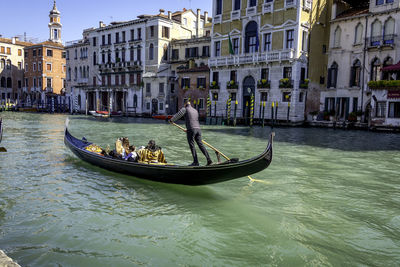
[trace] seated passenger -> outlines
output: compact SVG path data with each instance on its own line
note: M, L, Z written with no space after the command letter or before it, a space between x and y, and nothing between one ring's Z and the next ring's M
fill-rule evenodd
M138 157L138 161L141 163L167 163L163 152L161 148L162 147L157 146L154 140L150 140L148 144L145 148L142 148L137 151Z

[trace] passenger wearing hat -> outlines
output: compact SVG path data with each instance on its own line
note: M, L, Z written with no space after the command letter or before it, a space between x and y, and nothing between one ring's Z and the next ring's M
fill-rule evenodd
M187 139L193 158L193 163L188 166L199 166L199 163L194 143L196 141L197 144L201 151L207 159L207 166L212 164L212 161L202 141L200 125L198 118L199 116L198 111L191 106L190 101L187 101L182 109L177 113L173 117L169 122L174 122L185 116Z

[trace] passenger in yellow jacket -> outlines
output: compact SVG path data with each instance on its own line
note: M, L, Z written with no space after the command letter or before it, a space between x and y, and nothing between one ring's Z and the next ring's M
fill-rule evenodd
M137 151L138 157L138 161L141 163L153 163L166 164L167 162L165 159L164 153L160 147L156 145L154 140L150 140L148 144L145 148L140 149Z

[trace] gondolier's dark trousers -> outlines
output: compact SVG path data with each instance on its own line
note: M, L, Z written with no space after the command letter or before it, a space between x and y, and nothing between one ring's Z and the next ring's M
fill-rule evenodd
M211 161L210 157L202 141L201 134L201 130L196 128L194 129L187 130L187 138L191 152L193 157L194 163L199 163L198 160L197 153L196 153L194 141L195 141L206 158L208 162Z

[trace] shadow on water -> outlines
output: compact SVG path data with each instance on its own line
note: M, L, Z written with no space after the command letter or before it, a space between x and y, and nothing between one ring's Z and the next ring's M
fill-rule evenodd
M366 131L348 130L340 130L316 128L302 128L298 127L294 128L275 128L272 129L276 133L274 141L291 143L295 145L301 145L318 147L334 149L346 151L392 151L400 149L400 135L392 133L379 133ZM223 133L229 135L240 135L244 137L252 136L253 137L267 140L271 132L271 128L267 127L263 128L259 127L255 127L251 128L247 127L241 127L235 128L231 127L221 128L215 128L211 126L207 126L206 131L218 133Z

